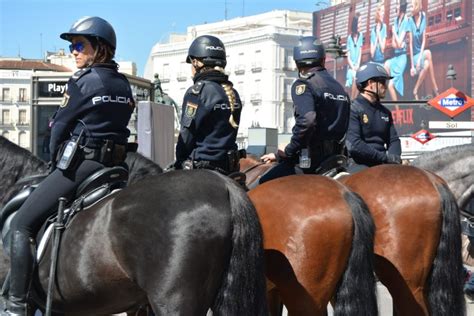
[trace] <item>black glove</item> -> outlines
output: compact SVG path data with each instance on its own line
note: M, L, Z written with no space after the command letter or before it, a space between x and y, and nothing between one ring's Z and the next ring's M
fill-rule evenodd
M390 164L401 164L402 162L401 157L397 155L393 154L387 154L387 163Z

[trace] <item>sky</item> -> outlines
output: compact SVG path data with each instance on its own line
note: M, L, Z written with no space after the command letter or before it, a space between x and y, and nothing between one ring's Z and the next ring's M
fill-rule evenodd
M29 59L41 59L47 50L53 52L62 48L67 49L69 43L59 38L59 34L67 32L75 21L84 16L99 16L107 20L114 27L117 37L116 61L134 61L137 65L138 75L143 75L147 60L153 46L159 42L166 42L170 34L175 33L185 34L188 26L221 21L238 17L253 15L279 9L312 12L320 8L322 2L327 0L180 0L171 1L166 0L21 0L0 0L0 57L15 57L19 56Z

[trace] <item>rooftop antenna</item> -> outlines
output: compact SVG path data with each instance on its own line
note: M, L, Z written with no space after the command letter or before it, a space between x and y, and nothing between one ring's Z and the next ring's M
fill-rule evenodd
M22 46L18 45L18 57L21 57L21 47Z

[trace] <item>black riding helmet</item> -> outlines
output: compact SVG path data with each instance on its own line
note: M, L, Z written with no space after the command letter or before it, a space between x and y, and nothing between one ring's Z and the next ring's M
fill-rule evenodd
M309 66L314 65L326 56L325 51L324 45L316 37L310 36L300 38L298 45L294 47L293 54L294 60L297 65L305 66Z
M356 85L360 90L364 83L371 79L375 80L375 79L379 78L389 80L393 78L388 73L382 64L373 62L368 62L360 67L356 73Z
M214 67L215 66L226 67L226 53L224 45L221 40L216 37L209 35L204 35L198 37L194 40L189 48L188 53L186 60L187 63L191 63L191 59L194 58L200 59L204 64L206 66Z
M105 20L99 17L83 17L76 21L70 28L69 32L63 33L59 37L65 40L70 41L72 36L83 36L96 37L101 39L104 41L114 49L116 48L116 35L114 30L112 26Z

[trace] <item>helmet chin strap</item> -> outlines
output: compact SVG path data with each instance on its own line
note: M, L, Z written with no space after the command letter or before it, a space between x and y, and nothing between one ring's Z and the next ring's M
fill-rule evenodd
M370 90L364 89L362 90L365 92L370 94L375 97L375 98L377 102L380 102L380 98L379 93L378 84L376 81L376 90L375 92Z

